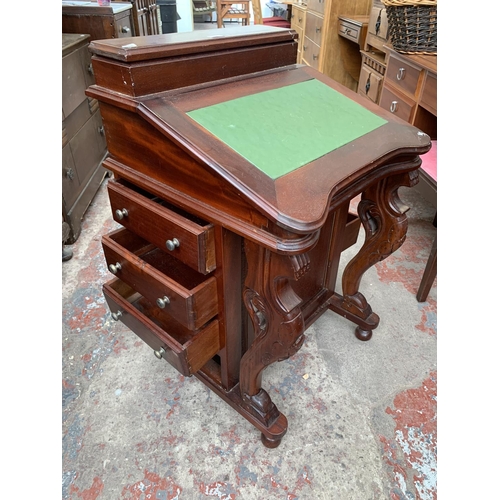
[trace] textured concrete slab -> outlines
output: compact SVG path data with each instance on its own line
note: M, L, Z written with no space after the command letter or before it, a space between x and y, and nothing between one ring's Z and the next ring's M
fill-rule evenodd
M296 356L267 368L262 383L289 422L289 430L278 449L269 450L260 443L260 433L195 378L185 378L167 363L156 359L150 348L119 322L112 321L100 288L111 276L106 267L99 238L119 226L112 220L104 184L86 215L80 239L73 246L74 258L63 264L62 373L63 417L62 498L66 500L226 499L265 500L326 499L436 500L436 363L437 311L436 284L425 303L417 303L415 296L436 229L432 225L434 212L415 190L401 189L400 194L410 207L408 239L400 250L364 275L361 289L381 320L369 343L356 340L352 323L328 311L307 332L307 340Z

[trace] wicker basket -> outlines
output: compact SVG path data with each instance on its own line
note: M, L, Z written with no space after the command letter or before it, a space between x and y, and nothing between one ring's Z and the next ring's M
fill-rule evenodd
M437 0L381 0L386 7L390 40L394 49L400 53L413 54L437 54Z

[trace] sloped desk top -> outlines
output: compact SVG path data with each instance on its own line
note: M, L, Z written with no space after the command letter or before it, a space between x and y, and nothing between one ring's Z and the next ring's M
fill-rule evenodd
M98 56L104 55L107 47L107 57L113 59L124 75L124 82L129 78L137 86L131 91L131 84L115 89L120 91L120 100L170 138L215 175L221 177L253 206L275 222L294 231L309 232L321 226L327 215L330 204L344 199L343 194L350 196L356 184L372 173L382 177L389 171L396 156L407 155L413 156L425 153L430 147L430 138L418 130L309 67L293 65L255 74L155 93L140 95L141 69L148 60L152 65L160 53L169 58L186 57L199 41L193 40L193 34L187 34L174 44L161 45L162 35L138 39L127 39L93 42L91 50ZM278 176L268 175L195 120L197 113L205 108L283 89L313 83L331 90L331 95L340 95L348 109L358 109L362 112L355 119L354 130L362 129L366 121L371 120L378 125L349 141L319 155L298 168L292 168ZM280 136L302 137L303 148L315 133L306 122L296 117L289 119L283 100L272 116L274 131L266 140L263 136L261 148L272 150ZM204 39L211 43L217 42L224 49L235 45L234 35L243 31L248 41L259 31L246 29L227 34L225 29L224 37L216 38L221 30L207 30L203 32ZM324 94L319 97L310 96L310 107L314 107L321 127L328 125L328 118L320 115ZM290 31L265 26L264 34L270 38L274 36L282 37ZM107 100L99 87L89 89L90 95ZM324 110L328 109L328 102L324 102ZM249 143L255 142L248 134ZM208 51L209 44L201 49ZM128 96L121 92L137 94ZM97 65L100 57L92 63Z

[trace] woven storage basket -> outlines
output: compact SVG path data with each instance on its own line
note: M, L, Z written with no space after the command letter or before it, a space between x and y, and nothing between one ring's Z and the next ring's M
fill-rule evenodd
M393 47L397 52L411 54L437 54L437 0L381 0L386 7L390 40Z

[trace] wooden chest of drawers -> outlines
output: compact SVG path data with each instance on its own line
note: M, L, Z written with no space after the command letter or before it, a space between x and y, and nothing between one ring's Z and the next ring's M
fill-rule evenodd
M66 243L73 244L80 234L82 217L99 187L106 173L102 163L107 151L102 120L99 110L98 101L85 95L86 88L95 82L91 68L90 54L88 50L89 36L85 34L62 34L62 203L63 219L69 224L71 231Z
M419 128L435 139L437 135L437 56L427 55L406 55L400 54L388 48L389 55L386 72L380 99L380 106L407 122L412 124Z
M90 36L89 41L101 39L106 39L128 37L135 35L132 5L132 3L126 2L112 2L109 7L102 7L97 5L97 0L90 2L75 0L62 0L62 33L84 33Z

